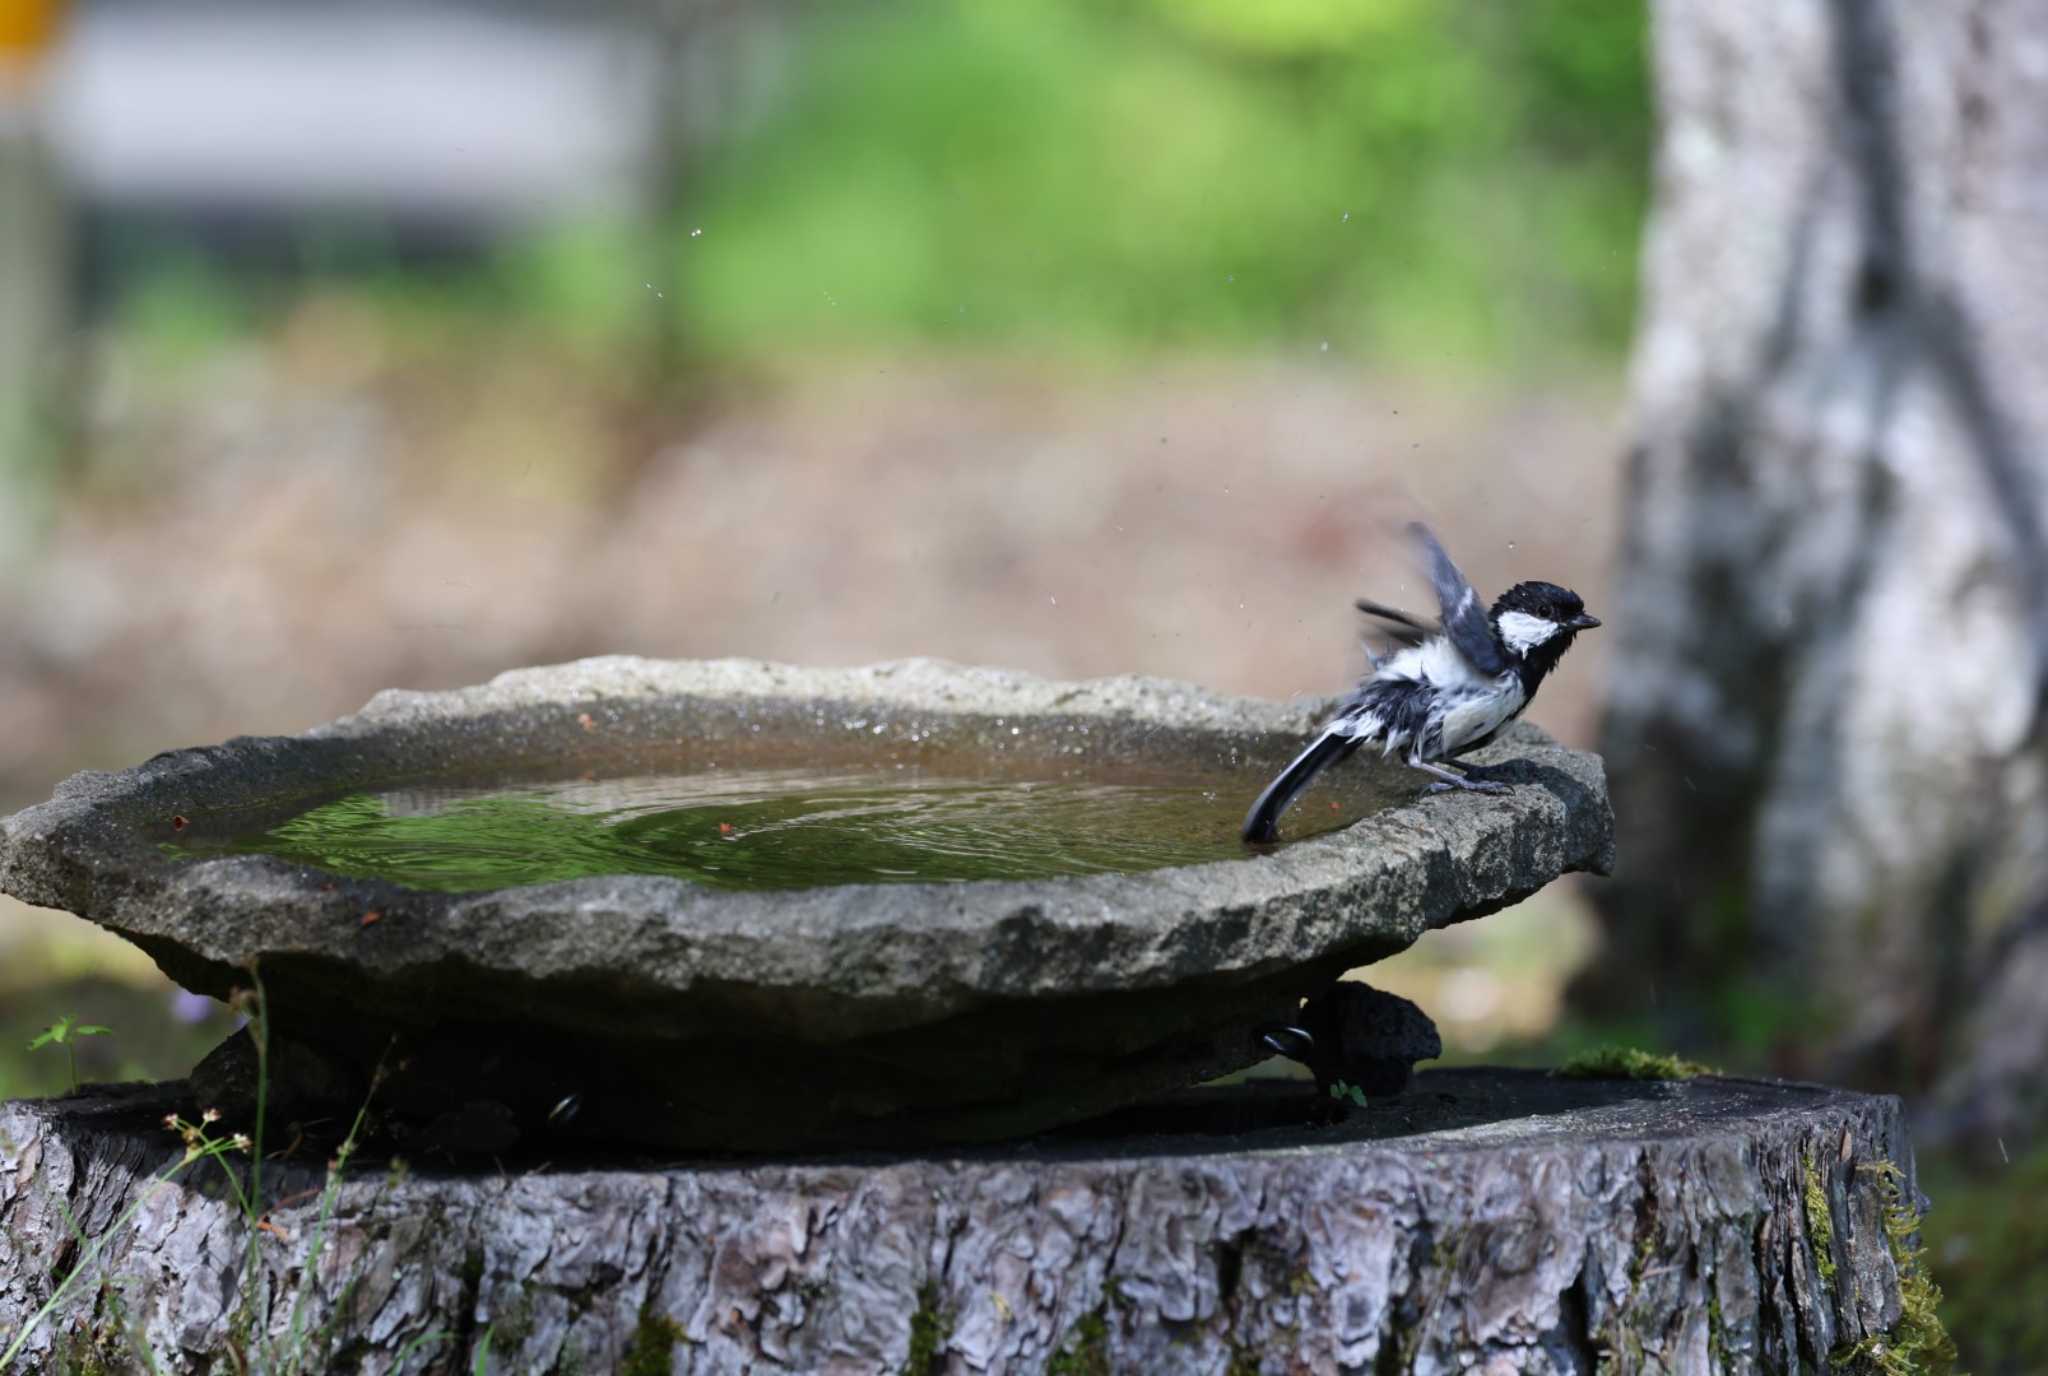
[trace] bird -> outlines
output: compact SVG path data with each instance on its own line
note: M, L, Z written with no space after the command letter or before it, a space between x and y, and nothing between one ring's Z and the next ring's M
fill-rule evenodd
M1572 590L1543 580L1516 583L1484 611L1477 593L1427 526L1417 521L1407 527L1441 607L1434 627L1414 615L1362 598L1355 603L1398 648L1379 659L1313 739L1265 788L1247 814L1241 835L1247 844L1277 841L1279 817L1321 771L1370 743L1436 780L1427 791L1464 790L1503 794L1509 787L1455 757L1481 747L1526 709L1544 680L1579 633L1602 625Z

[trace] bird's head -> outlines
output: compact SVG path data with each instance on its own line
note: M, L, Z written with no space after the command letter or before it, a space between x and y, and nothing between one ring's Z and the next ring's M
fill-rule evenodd
M1545 581L1516 583L1496 600L1490 612L1491 623L1502 644L1519 660L1540 664L1547 670L1568 647L1579 631L1601 626L1600 620L1586 612L1581 597L1568 589Z

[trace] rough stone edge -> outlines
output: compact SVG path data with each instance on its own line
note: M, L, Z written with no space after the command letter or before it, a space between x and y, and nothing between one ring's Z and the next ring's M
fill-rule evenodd
M641 701L683 696L768 700L800 696L907 711L957 715L1058 715L1100 718L1140 717L1172 729L1306 731L1327 707L1322 699L1286 702L1222 695L1186 682L1132 675L1075 681L1052 680L1019 671L963 665L925 656L860 666L812 668L746 658L669 662L632 656L601 656L562 664L509 670L480 685L439 692L384 690L359 711L306 734L352 737L397 725L468 719L568 701Z

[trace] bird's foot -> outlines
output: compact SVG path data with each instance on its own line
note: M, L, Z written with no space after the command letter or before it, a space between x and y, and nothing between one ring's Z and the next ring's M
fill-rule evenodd
M1425 795L1431 795L1450 792L1478 792L1492 794L1507 794L1513 791L1511 786L1505 783L1488 780L1468 780L1455 783L1440 781L1429 785L1425 790Z

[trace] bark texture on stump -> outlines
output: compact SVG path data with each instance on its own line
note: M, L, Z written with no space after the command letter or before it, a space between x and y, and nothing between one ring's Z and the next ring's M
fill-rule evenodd
M2047 1121L2048 777L2042 728L2048 656L2048 119L2048 0L1931 5L1904 0L1667 0L1652 7L1660 134L1633 384L1636 411L1604 753L1613 777L1622 870L1602 891L1612 943L1584 992L1606 1006L1712 1019L1703 990L1741 988L1745 1020L1774 1016L1786 1047L1812 1045L1817 1020L1834 1029L1826 1055L1805 1065L1892 1085L1941 1081L1946 1126L1989 1134Z
M318 1175L301 1169L267 1186L281 1198L258 1231L206 1179L152 1187L174 1141L156 1122L181 1087L126 1087L0 1107L0 1332L17 1331L79 1254L64 1215L105 1244L84 1280L30 1340L28 1370L56 1370L67 1355L150 1353L161 1373L276 1369L296 1324L308 1372L468 1372L482 1351L490 1372L1154 1373L1740 1371L1813 1369L1900 1324L1902 1271L1884 1226L1887 1201L1917 1198L1897 1101L1808 1086L1709 1078L1683 1084L1557 1080L1529 1071L1423 1073L1410 1093L1330 1127L1240 1125L1275 1119L1270 1091L1200 1091L1126 1120L1123 1137L1062 1137L944 1157L645 1167L560 1165L469 1173L365 1167L342 1185L323 1226Z

